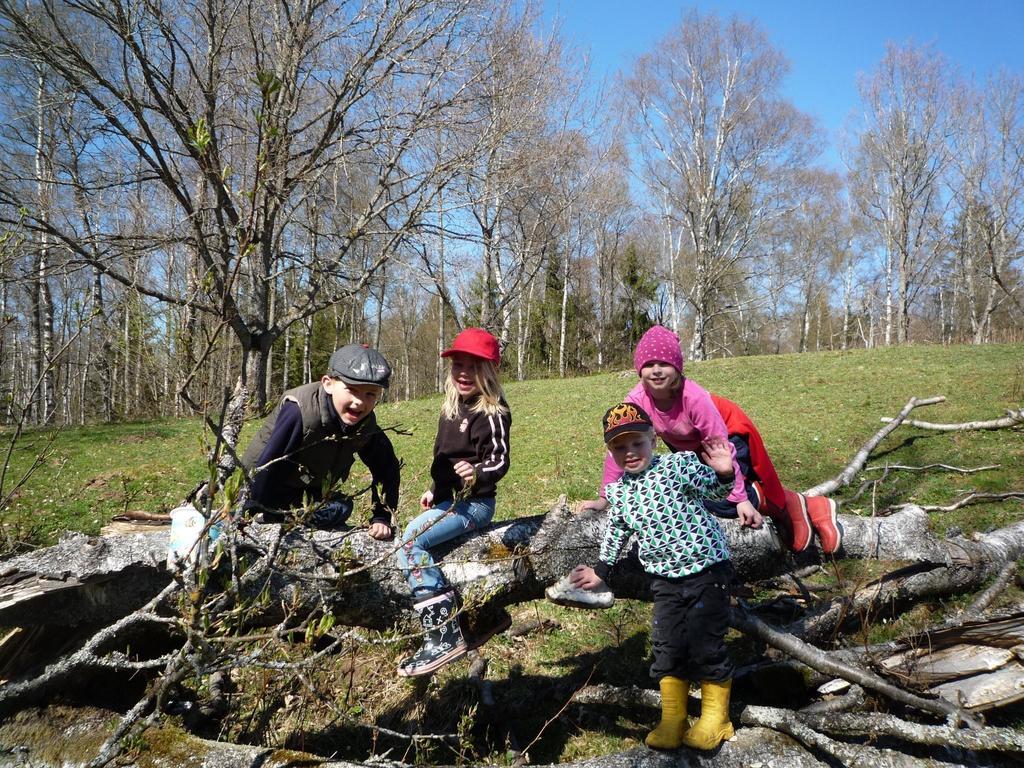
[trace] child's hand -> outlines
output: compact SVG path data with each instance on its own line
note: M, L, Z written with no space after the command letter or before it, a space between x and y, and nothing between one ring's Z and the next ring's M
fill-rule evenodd
M430 508L432 506L433 496L432 491L428 490L422 494L419 501L421 508L425 510Z
M600 512L608 508L608 501L604 498L600 497L595 500L585 500L580 503L578 509L579 513L590 511L596 511Z
M456 463L453 468L456 474L463 479L464 482L468 482L473 479L475 472L474 466L468 462L463 460Z
M762 527L763 521L763 517L755 507L748 501L741 501L736 506L739 523L743 527L749 527L753 529L758 529Z
M387 524L379 521L371 523L368 531L370 536L377 540L389 540L392 536L392 528Z
M602 579L598 577L593 568L586 565L580 564L570 572L569 579L573 586L578 588L592 590L600 588L604 583Z
M732 455L730 444L727 439L719 436L709 436L702 441L701 459L721 476L733 475Z

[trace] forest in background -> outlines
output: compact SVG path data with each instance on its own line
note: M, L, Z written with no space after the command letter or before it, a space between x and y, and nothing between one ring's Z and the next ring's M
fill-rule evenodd
M654 321L679 330L690 359L904 344L1018 341L1024 336L1022 233L1024 226L1024 77L1013 71L978 82L928 46L891 44L882 60L858 82L860 100L841 149L845 172L825 168L821 125L780 95L787 60L755 23L692 12L611 84L595 86L573 41L543 24L533 3L436 0L288 3L224 0L155 4L138 0L0 1L0 400L5 424L74 424L179 415L218 409L239 377L260 408L288 388L320 376L331 350L351 340L377 345L396 367L389 398L397 401L437 391L442 376L437 354L461 326L483 325L503 339L506 378L563 376L627 366L636 338Z

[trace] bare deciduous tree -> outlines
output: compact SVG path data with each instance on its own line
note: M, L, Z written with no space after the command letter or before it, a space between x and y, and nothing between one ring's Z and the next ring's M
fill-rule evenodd
M708 354L707 323L722 307L722 294L754 242L761 236L764 225L782 212L780 191L792 183L792 172L804 166L814 153L815 129L812 122L778 94L787 66L781 53L771 46L761 28L735 18L726 22L694 12L657 44L654 51L641 57L625 84L625 97L635 116L634 135L644 181L651 193L685 235L680 255L686 262L684 291L695 325L689 352L697 360Z
M480 65L465 55L488 24L489 10L475 0L328 3L311 0L292 6L262 1L244 4L192 2L173 8L128 0L66 4L45 0L33 3L0 2L5 53L44 65L65 88L78 94L92 133L83 138L94 162L71 180L89 199L114 185L148 202L162 189L173 206L144 229L122 239L114 216L93 219L90 233L77 218L48 216L40 209L28 210L26 225L122 284L150 297L227 320L242 351L242 381L262 404L270 349L287 327L365 289L374 274L410 236L443 180L460 161L453 143L440 162L419 151L423 136L445 136L463 110L466 85L477 77ZM128 251L162 261L176 242L188 243L199 258L198 296L166 291L147 270L131 269L122 256ZM320 232L320 259L309 260L300 221L306 200L329 189L330 227ZM286 308L272 311L272 296L281 274L296 270L301 290ZM0 200L12 206L18 202L18 174L5 168Z
M879 246L883 249L886 294L884 335L886 343L904 343L910 339L910 308L923 285L926 272L943 251L943 218L945 207L940 185L949 160L949 126L946 111L950 90L949 70L943 57L932 49L890 45L876 72L860 81L859 88L864 107L864 125L850 159L853 197L861 213L871 222Z

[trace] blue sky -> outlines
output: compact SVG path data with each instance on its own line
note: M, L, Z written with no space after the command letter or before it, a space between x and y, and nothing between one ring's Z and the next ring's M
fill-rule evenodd
M757 20L766 31L772 43L788 57L791 68L782 90L800 110L816 116L828 132L831 147L823 159L830 164L838 164L836 149L837 133L857 103L856 75L872 71L883 56L887 41L931 43L965 73L983 77L1001 66L1024 73L1024 0L975 0L969 2L946 0L864 0L855 3L848 0L718 0L696 3L637 0L544 0L545 19L561 18L564 35L583 52L589 52L595 77L609 76L649 49L693 7L727 18L734 15Z

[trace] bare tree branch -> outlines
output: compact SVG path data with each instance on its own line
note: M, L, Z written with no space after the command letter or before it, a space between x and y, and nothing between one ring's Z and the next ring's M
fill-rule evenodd
M954 722L963 722L978 728L981 722L958 706L939 698L927 699L908 692L863 669L859 669L831 658L818 649L792 635L772 628L746 610L742 609L732 611L730 622L732 626L781 650L811 667L827 674L842 678L901 703L919 710L941 716Z
M835 478L819 484L803 492L809 496L827 496L839 488L848 485L865 464L871 453L883 439L898 427L914 408L944 402L945 396L938 396L929 398L911 398L896 418L865 443L845 469Z
M1024 423L1024 409L1008 410L1007 416L992 420L957 423L935 423L923 421L911 420L902 421L906 425L928 430L945 431L996 430L1010 427ZM881 422L888 423L894 421L891 417L882 417Z
M921 505L921 509L931 512L940 511L953 511L963 507L980 503L987 501L998 501L1016 498L1024 498L1024 491L1012 491L1008 492L995 493L983 492L974 492L970 493L963 498L952 504L946 505Z

